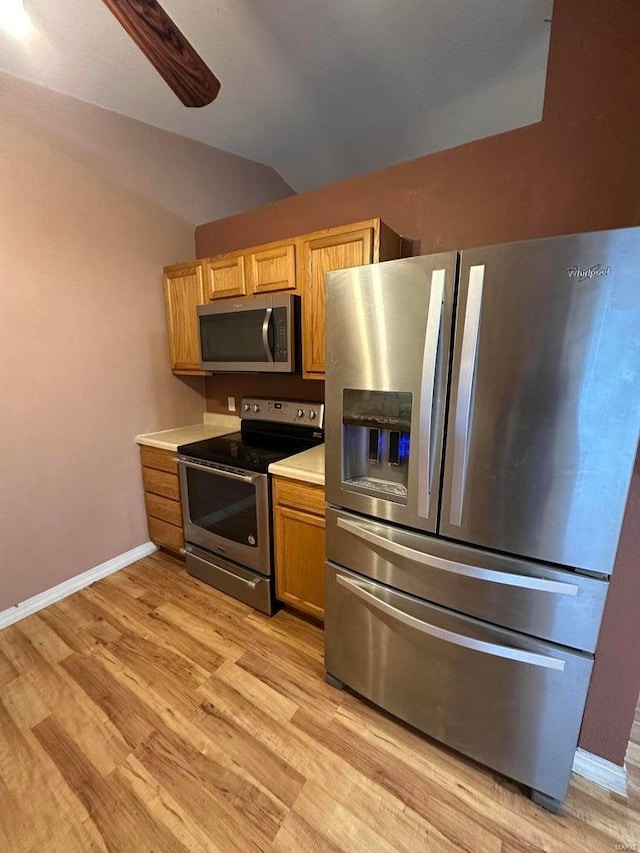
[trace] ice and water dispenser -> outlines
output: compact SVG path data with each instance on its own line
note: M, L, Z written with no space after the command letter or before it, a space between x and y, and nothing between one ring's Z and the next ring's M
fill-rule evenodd
M354 389L343 389L343 443L342 474L343 488L399 503L407 503L407 494L412 402L412 394L408 392L389 392Z

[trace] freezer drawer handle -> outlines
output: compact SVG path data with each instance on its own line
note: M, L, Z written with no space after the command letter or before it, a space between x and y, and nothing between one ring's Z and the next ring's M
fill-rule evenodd
M456 407L455 413L453 458L450 507L450 525L461 526L468 460L469 444L469 431L479 332L485 265L475 265L470 267L468 289L463 332Z
M502 572L456 562L418 551L407 546L389 540L368 530L363 529L358 525L340 517L337 522L338 526L348 532L364 540L381 547L391 553L440 570L480 580L537 591L554 593L560 595L577 596L580 587L574 584Z
M423 357L420 404L420 441L418 447L418 502L417 513L419 517L425 518L429 517L431 487L432 483L431 468L432 433L433 429L432 414L436 375L438 349L441 331L445 281L445 268L432 271L431 285Z
M381 600L358 583L339 574L336 577L336 582L373 607L394 618L405 625L442 641L470 649L470 650L522 663L563 672L565 668L565 661L528 651L480 640L444 629L423 621Z

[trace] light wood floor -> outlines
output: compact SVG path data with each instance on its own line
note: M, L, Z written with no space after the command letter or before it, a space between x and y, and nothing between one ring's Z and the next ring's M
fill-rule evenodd
M531 804L518 787L422 737L346 692L334 691L323 680L321 631L283 611L271 620L193 580L172 559L155 554L73 596L0 632L0 851L44 853L86 851L301 851L377 851L505 853L543 851L614 851L616 844L640 845L640 721L636 722L629 760L631 795L627 801L574 776L563 816L553 817Z

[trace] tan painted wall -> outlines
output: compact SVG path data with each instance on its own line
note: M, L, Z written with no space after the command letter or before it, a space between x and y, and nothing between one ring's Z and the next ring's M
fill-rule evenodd
M197 216L226 214L281 197L291 191L273 170L0 74L0 611L148 540L135 434L200 421L205 408L203 380L183 380L170 376L161 281L161 266L194 257L193 232Z
M376 216L406 238L405 254L413 255L566 233L640 225L640 4L635 0L555 0L543 118L542 122L309 192L236 216L203 225L196 230L196 254L201 257ZM602 627L580 741L580 746L622 765L640 685L640 466L633 482L615 570ZM207 380L208 407L220 410L226 386L215 377Z

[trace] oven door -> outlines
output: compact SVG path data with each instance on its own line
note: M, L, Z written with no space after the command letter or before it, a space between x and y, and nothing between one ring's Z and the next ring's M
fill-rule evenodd
M241 472L212 464L180 457L178 461L182 499L185 540L265 575L271 574L269 511L269 493L268 478L265 473Z

